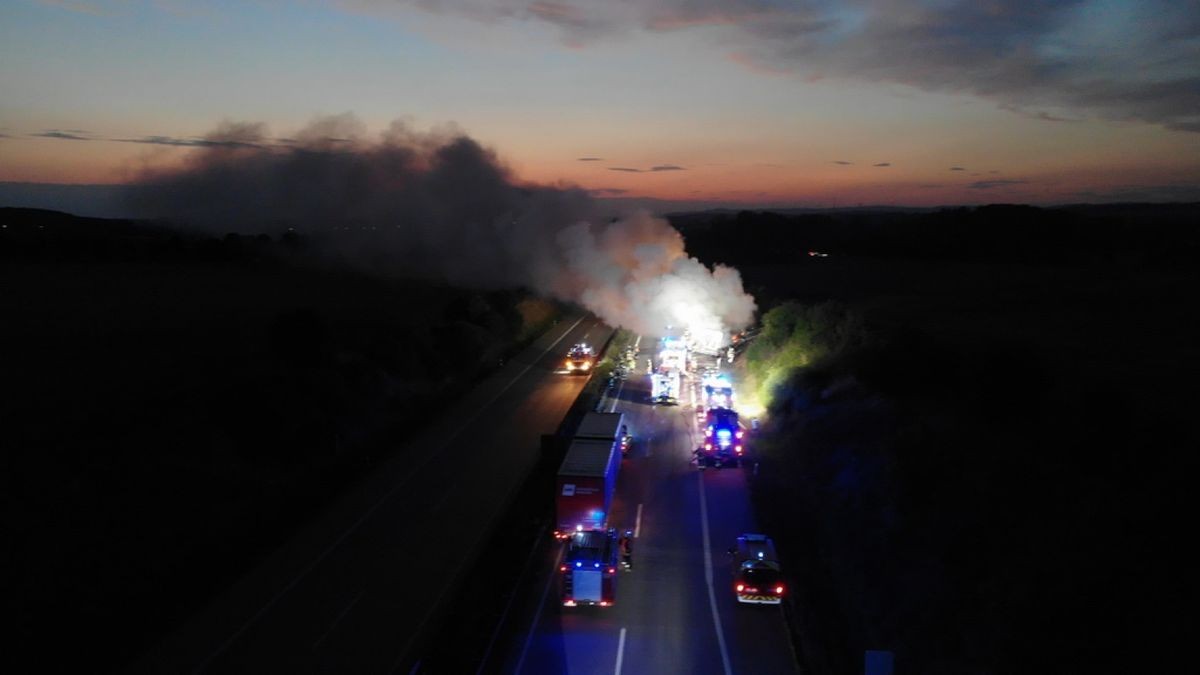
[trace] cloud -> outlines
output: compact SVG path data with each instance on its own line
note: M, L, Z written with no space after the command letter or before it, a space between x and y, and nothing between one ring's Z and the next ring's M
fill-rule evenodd
M291 226L306 233L321 257L396 276L417 276L475 288L525 288L585 307L611 324L654 336L667 325L719 330L744 327L752 320L755 306L735 269L720 265L709 268L687 254L682 236L664 220L636 211L612 220L610 204L599 204L585 189L519 183L496 154L452 126L419 132L399 121L373 139L351 115L319 119L295 135L294 145L267 144L264 125L226 122L203 138L211 143L189 154L182 165L148 169L126 191L126 204L139 217L160 218L218 235L231 231L252 233ZM602 194L621 195L621 188L608 188Z
M530 2L526 0L404 0L433 12L454 12L485 21L534 21L556 26L569 45L585 45L630 33L705 30L730 51L728 58L754 72L765 74L793 73L807 80L824 77L910 86L924 91L967 94L990 100L1007 109L1051 122L1076 116L1149 123L1184 131L1200 131L1200 54L1194 46L1200 38L1200 15L1193 0L1145 0L1115 3L1110 0L989 0L879 0L792 2L773 0L649 0L625 3L572 0Z
M871 165L874 167L890 167L892 163L888 162L881 162Z
M958 166L954 166L949 168L950 171L965 171L967 170L963 167Z
M634 173L677 171L687 170L681 166L670 164L653 165L650 169L644 169L629 167L608 167L608 170L614 171Z
M589 193L598 196L604 195L611 196L621 195L628 193L629 190L617 188L593 188L588 190Z
M94 140L87 132L79 130L47 130L39 133L32 134L32 136L37 137L65 140L84 141Z
M995 180L985 180L973 182L967 185L967 188L977 190L985 190L1024 184L1029 182L1025 180L1005 179L997 179Z
M603 158L599 157L580 157L576 161L587 162L603 161Z
M154 135L137 138L128 138L112 139L118 142L160 145L179 147L201 147L205 148L220 147L258 147L262 144L231 140L212 140L204 138L183 138ZM295 142L291 139L280 139L283 143Z
M838 160L836 160L831 162L831 163L839 165L853 165L853 163L848 161Z

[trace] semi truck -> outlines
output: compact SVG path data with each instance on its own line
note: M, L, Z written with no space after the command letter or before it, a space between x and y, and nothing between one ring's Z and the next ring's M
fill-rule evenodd
M605 607L614 605L618 558L618 541L615 529L602 530L578 531L569 536L566 550L559 568L561 601L564 606L595 605Z
M606 530L621 457L617 442L613 439L576 438L571 441L556 477L556 521L555 536L560 539L568 539L572 533Z

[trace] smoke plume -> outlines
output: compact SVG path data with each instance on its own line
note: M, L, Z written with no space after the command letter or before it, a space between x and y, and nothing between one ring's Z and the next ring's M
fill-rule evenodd
M641 211L611 219L586 192L576 187L521 184L495 154L452 126L419 132L398 121L373 140L352 115L318 119L291 139L270 139L263 124L225 123L206 136L181 167L150 169L129 189L128 200L135 213L214 233L257 232L292 227L318 240L330 255L397 276L429 278L477 288L526 287L544 295L579 304L611 324L654 336L668 326L730 330L750 323L755 307L735 269L719 265L712 270L686 253L682 236L665 221Z

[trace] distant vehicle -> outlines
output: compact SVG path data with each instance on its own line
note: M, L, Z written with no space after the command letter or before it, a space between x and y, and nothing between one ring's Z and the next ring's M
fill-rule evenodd
M562 562L559 567L561 601L563 606L595 605L606 607L614 605L618 558L618 541L616 529L577 532L569 536Z
M739 602L751 604L780 604L786 591L777 554L772 540L767 535L746 533L738 537L736 545L728 550L733 559L734 591Z
M595 353L591 346L584 343L577 343L569 351L565 363L565 368L568 372L575 373L581 372L584 373L588 372L594 367L596 358Z
M703 381L704 393L706 405L711 408L734 408L734 391L732 382L726 374L712 374L705 377Z
M739 465L745 453L745 433L740 424L737 412L724 408L714 408L707 411L704 442L699 459L703 465L714 466L721 466L726 464Z
M678 403L680 392L680 375L678 371L671 371L651 374L652 386L651 399L653 403L666 404L673 404Z
M598 439L576 438L570 444L556 477L556 522L555 537L565 539L574 533L606 529L621 458L620 453L613 439Z

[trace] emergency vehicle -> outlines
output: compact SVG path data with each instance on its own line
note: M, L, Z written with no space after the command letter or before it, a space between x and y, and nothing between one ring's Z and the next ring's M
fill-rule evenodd
M703 384L706 405L711 408L734 408L734 392L732 383L727 375L721 374L710 374L705 377Z
M572 346L568 353L565 363L565 369L569 372L574 373L581 372L585 373L589 372L595 363L595 354L593 348L584 343L579 343Z
M573 607L583 605L612 606L615 601L615 590L619 552L616 529L579 531L570 536L559 568L561 601L564 607Z
M736 546L728 550L733 559L734 591L739 602L751 604L780 604L786 591L773 541L767 535L746 533L738 537Z
M726 464L740 465L741 460L745 453L745 433L740 424L737 412L724 408L714 408L707 411L704 442L700 450L700 460L707 465L719 466Z

